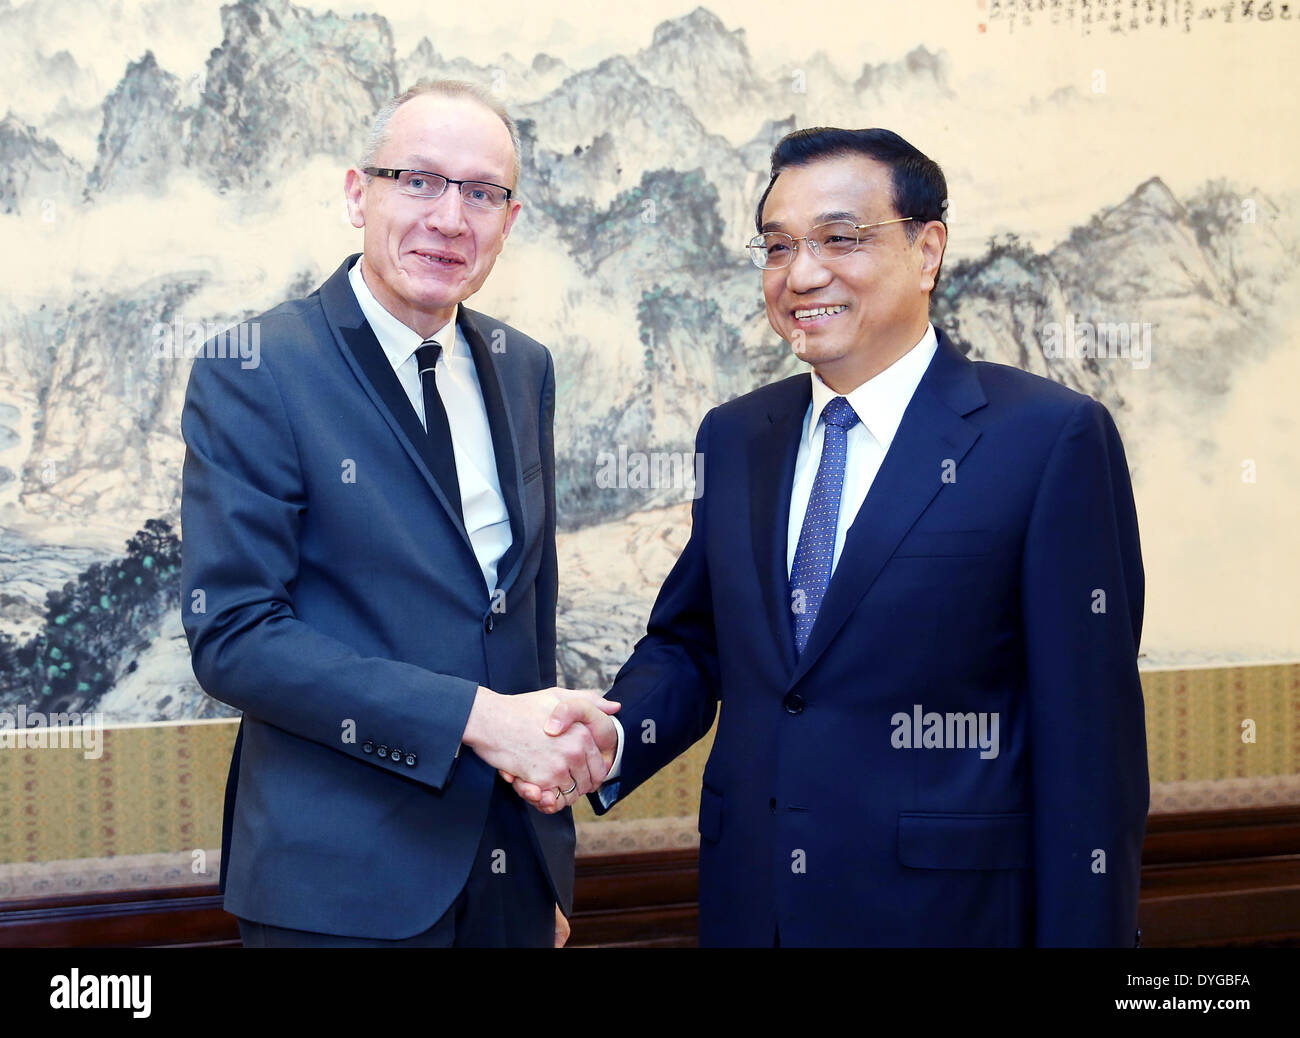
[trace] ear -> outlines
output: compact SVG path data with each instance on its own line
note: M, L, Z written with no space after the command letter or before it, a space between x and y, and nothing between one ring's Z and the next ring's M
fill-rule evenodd
M365 224L364 213L365 175L358 169L354 167L348 170L345 179L345 197L350 223L357 228L362 228Z
M921 290L925 292L933 291L937 273L940 267L946 246L947 228L942 222L937 220L927 222L918 236L917 243L920 247L921 261Z
M518 200L512 199L509 205L502 232L502 243L508 237L522 207L522 203Z

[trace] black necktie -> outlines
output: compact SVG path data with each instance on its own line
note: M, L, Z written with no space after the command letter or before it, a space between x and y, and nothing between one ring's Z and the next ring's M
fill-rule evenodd
M435 463L433 474L456 511L463 518L462 504L448 417L437 388L435 369L442 346L433 338L424 341L416 351L417 362L422 383L426 429L432 445L432 453Z

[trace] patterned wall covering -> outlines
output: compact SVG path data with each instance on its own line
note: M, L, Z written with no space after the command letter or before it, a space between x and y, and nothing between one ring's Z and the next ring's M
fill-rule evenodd
M758 274L744 254L773 144L789 130L820 124L891 127L947 169L949 243L932 317L970 357L1019 366L1101 399L1121 429L1134 481L1148 582L1143 644L1147 666L1182 667L1300 660L1300 559L1291 528L1300 508L1300 423L1291 396L1300 379L1300 236L1295 138L1276 129L1300 124L1300 95L1275 88L1300 33L1295 20L1179 23L1167 3L1053 4L1050 13L973 0L804 2L800 22L835 30L791 33L781 0L694 6L687 0L658 0L594 20L581 0L505 1L472 10L401 0L310 6L283 0L161 0L143 6L52 0L1 5L0 229L23 248L0 252L0 711L97 711L118 725L232 716L195 685L180 624L179 564L180 412L189 371L208 334L316 287L361 240L343 215L341 184L377 105L419 76L470 78L502 95L520 124L524 208L494 271L472 303L552 347L557 375L557 499L563 564L558 656L563 682L586 688L606 683L627 654L688 525L694 432L709 407L806 367L767 324Z
M41 895L70 890L206 883L217 876L224 785L235 729L230 721L108 729L101 759L88 761L77 749L0 750L0 898ZM1300 803L1300 664L1143 672L1154 813ZM705 739L600 820L583 801L578 807L579 852L587 854L694 845L701 776L711 739ZM1256 742L1243 742L1242 720L1254 720Z

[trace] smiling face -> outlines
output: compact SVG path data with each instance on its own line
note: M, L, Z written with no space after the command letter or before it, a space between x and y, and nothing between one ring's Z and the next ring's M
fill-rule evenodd
M385 309L421 335L431 335L450 321L454 306L476 292L487 278L521 208L513 197L502 210L484 210L465 205L457 186L451 184L437 200L405 196L391 178L367 177L354 167L348 171L345 189L351 223L364 229L362 271L366 284ZM457 180L479 180L514 188L514 150L508 129L495 113L471 98L421 94L400 105L389 122L387 139L374 158L376 167L424 169Z
M909 242L903 222L863 230L857 251L827 263L813 255L806 241L799 241L791 265L763 272L763 289L770 326L838 393L846 393L878 374L918 343L925 332L929 311L929 298L946 240L946 229L937 220L924 225L914 242ZM781 171L762 209L763 231L783 231L797 238L809 234L814 226L835 220L867 225L914 214L895 212L889 167L860 154L822 158Z

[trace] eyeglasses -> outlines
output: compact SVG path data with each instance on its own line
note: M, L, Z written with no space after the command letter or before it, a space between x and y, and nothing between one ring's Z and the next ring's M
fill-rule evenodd
M793 237L783 232L766 232L757 235L746 245L755 267L766 270L784 268L792 263L800 241L807 241L813 255L824 262L834 261L857 251L862 241L861 231L876 227L918 219L914 217L904 217L873 223L858 225L848 221L833 221L815 226L807 236Z
M513 194L510 189L487 182L454 180L433 172L420 170L365 167L361 171L369 175L393 179L403 193L417 198L434 199L442 195L449 184L457 184L464 203L477 208L495 210L503 209Z

